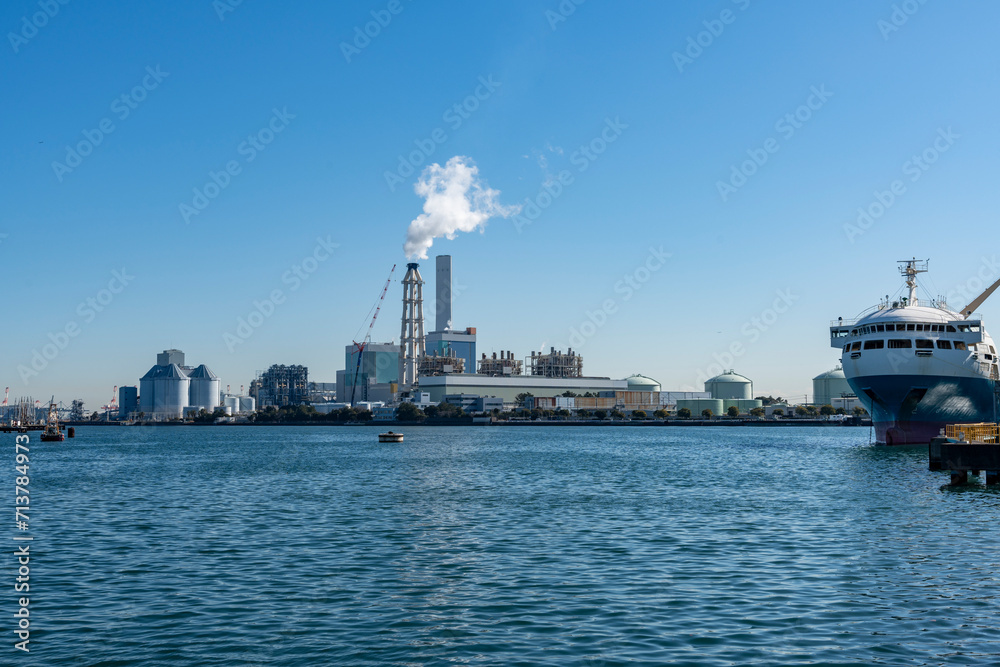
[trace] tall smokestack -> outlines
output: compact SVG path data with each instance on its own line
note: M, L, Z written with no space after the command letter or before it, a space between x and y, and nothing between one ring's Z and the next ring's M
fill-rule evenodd
M436 327L435 331L440 332L452 329L452 259L450 255L437 255L436 260Z
M403 281L404 292L403 299L403 312L400 342L399 381L402 386L411 387L417 379L418 360L425 355L425 345L422 288L424 282L419 272L417 263L408 263L406 276Z

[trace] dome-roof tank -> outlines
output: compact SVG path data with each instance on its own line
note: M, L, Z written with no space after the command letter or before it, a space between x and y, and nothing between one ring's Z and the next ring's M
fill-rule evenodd
M629 391L644 391L657 392L661 391L661 387L660 383L653 379L639 374L635 374L626 378L627 386Z
M718 399L752 399L752 381L745 377L731 370L710 379L705 382L705 391L710 393L713 398Z

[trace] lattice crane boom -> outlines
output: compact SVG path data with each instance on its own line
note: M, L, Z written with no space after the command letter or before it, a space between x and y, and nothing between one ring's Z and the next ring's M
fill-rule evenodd
M361 363L364 350L371 341L371 335L385 297L390 286L396 266L394 263L387 280L376 303L373 315L369 324L367 332L361 343L353 341L355 351L357 355L357 362L352 384L351 401L352 408L355 403L356 390Z

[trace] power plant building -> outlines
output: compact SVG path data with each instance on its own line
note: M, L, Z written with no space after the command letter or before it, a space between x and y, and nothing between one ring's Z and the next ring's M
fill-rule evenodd
M260 374L250 384L250 396L255 399L256 406L263 408L269 406L279 407L308 404L308 368L300 365L273 365L265 372Z
M428 393L431 403L437 404L444 400L444 395L463 394L474 394L480 396L501 398L505 403L514 403L518 394L529 393L537 397L552 397L559 396L568 391L579 394L627 390L628 386L626 380L614 380L607 378L552 378L532 376L493 376L464 373L425 377L420 378L419 391Z
M185 410L196 409L204 409L211 412L220 406L221 386L219 378L203 364L195 368L184 366L185 355L181 350L171 349L157 354L157 363L140 379L138 411L145 413L146 417L154 419L173 419L183 417Z
M430 357L456 357L463 360L462 370L453 372L476 373L476 329L471 327L456 331L453 321L453 310L452 259L450 255L438 255L436 259L435 286L435 330L425 335L424 354Z
M435 332L428 333L425 337L425 354L429 356L454 356L463 360L463 373L475 373L477 357L476 348L476 328L469 327L460 332L453 331Z
M390 394L395 390L390 386L399 384L400 358L400 346L392 343L368 343L360 354L361 364L358 368L359 353L356 345L345 346L345 362L346 370L337 372L336 395L338 401L350 403L353 392L355 401L388 400L386 393ZM357 374L357 382L355 386L355 374Z

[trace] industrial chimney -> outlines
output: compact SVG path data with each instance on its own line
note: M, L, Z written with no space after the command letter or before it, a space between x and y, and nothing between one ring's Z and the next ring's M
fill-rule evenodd
M402 387L411 387L417 379L418 360L425 355L425 348L422 289L424 282L419 272L417 263L407 263L407 272L403 280L403 311L400 342L400 360L399 379Z
M452 329L452 259L450 255L437 255L436 260L436 326L435 331L444 332Z

